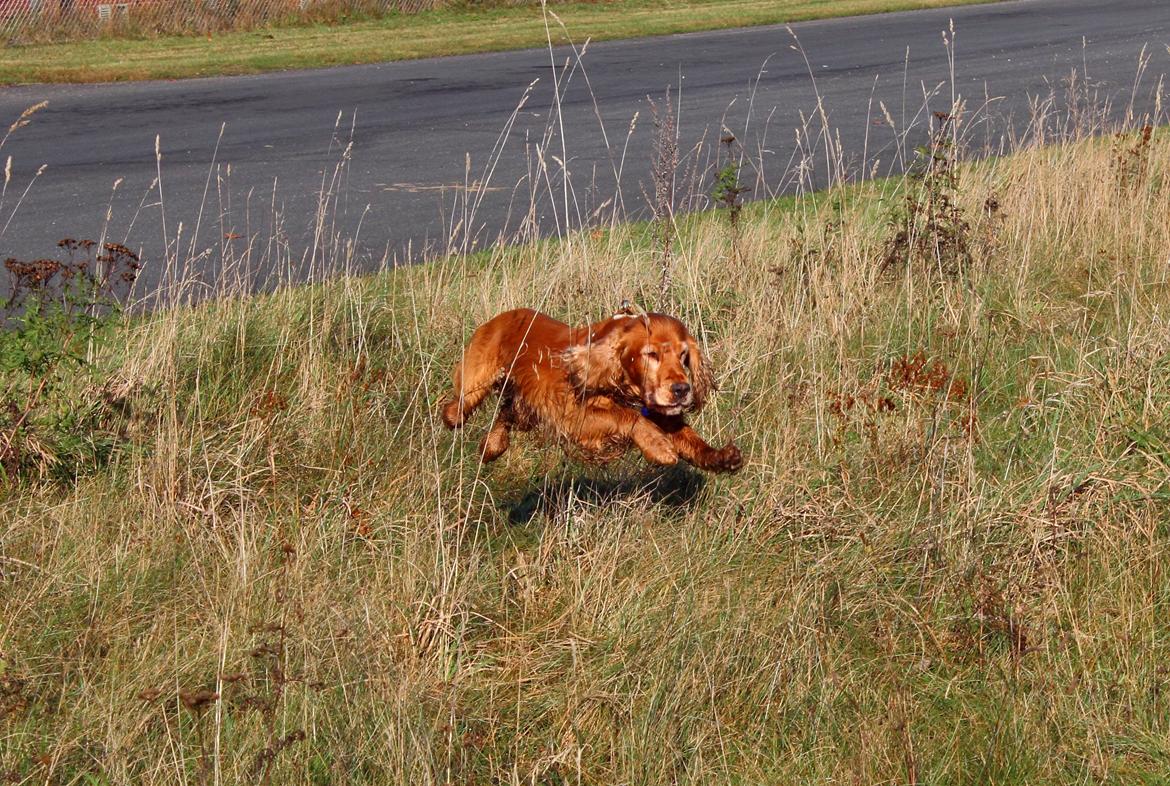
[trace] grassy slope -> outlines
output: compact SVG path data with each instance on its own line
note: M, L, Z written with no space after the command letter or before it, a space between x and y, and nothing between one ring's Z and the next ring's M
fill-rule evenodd
M6 504L0 599L0 770L41 781L109 783L252 782L271 757L274 783L1120 783L1155 782L1170 769L1170 584L1167 580L1170 444L1169 148L1156 139L1149 180L1119 188L1108 145L1032 151L965 175L963 192L978 260L969 280L941 284L921 268L878 277L887 206L866 189L782 209L760 206L746 219L741 257L730 252L725 226L711 217L690 222L680 242L673 309L707 339L723 388L698 425L714 441L735 437L750 461L734 478L652 471L633 459L605 469L579 468L522 436L497 464L481 470L471 454L485 417L458 438L439 428L434 412L461 344L476 323L507 306L539 305L574 321L598 315L631 294L655 306L656 277L643 231L626 230L164 314L127 327L114 374L134 394L133 448L72 490L18 489ZM887 372L892 360L920 352L952 369L966 388L948 397ZM223 698L202 711L184 708L177 694L206 687ZM977 217L992 192L1002 206L992 219Z
M327 26L285 27L204 37L165 37L136 40L98 40L63 44L0 47L0 84L32 82L85 82L255 73L274 70L365 63L538 46L546 44L545 24L539 7L523 6L479 10L453 9ZM572 31L577 42L676 33L977 2L990 0L715 0L613 0L609 2L557 4L554 12ZM564 41L552 20L554 42Z

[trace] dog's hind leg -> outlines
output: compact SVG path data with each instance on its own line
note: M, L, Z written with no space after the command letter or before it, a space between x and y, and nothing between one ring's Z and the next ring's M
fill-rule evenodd
M491 428L481 441L480 448L480 455L482 463L489 463L498 458L507 450L510 442L510 424L505 413L501 412L497 417Z
M488 374L467 375L456 372L453 396L443 406L442 416L445 423L449 428L455 429L463 426L466 420L484 400L502 381L505 375L503 369L497 369Z
M499 364L494 347L487 347L474 340L468 348L462 361L456 368L453 377L454 388L452 396L444 405L442 411L443 420L448 427L453 429L461 427L466 420L483 401L504 379L505 371Z
M511 374L511 369L519 360L526 346L525 341L537 315L531 310L519 309L498 315L476 329L454 374L454 392L443 408L442 417L448 428L459 428L493 389L499 388Z
M491 427L480 443L480 458L483 463L489 463L500 457L509 447L511 429L516 428L522 431L530 430L531 424L522 417L518 417L514 392L506 385L501 393L499 406L495 419Z

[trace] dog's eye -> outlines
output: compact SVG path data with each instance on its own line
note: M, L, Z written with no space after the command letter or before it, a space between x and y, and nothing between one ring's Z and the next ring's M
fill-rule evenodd
M650 350L645 353L645 356L649 359L657 361L659 357L657 351Z

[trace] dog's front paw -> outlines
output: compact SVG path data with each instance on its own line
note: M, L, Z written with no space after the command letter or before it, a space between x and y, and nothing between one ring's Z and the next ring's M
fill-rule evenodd
M676 464L679 459L678 453L671 440L656 426L649 420L645 418L639 418L634 427L632 433L633 441L648 462L661 466L670 466Z
M740 449L731 442L723 448L714 452L709 463L708 469L715 472L721 472L732 473L737 471L743 467L743 457Z

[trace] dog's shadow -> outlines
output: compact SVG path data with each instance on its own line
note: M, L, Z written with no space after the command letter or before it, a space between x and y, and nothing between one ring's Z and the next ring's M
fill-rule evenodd
M505 502L502 506L511 525L526 525L539 517L552 518L563 512L573 500L598 507L641 499L676 510L690 508L706 484L706 479L703 474L685 466L676 466L663 470L627 474L610 478L598 478L575 476L547 477L544 483L530 491L517 501Z

